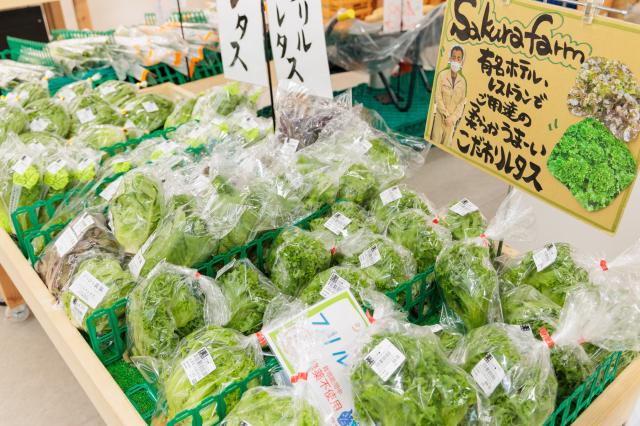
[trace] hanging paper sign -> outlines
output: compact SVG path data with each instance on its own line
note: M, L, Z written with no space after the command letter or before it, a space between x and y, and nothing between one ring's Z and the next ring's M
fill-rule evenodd
M383 33L391 33L400 32L402 28L402 16L403 0L384 0L383 21Z

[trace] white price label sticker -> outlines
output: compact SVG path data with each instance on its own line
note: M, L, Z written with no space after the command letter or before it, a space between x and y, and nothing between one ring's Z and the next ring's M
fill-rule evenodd
M152 244L156 237L156 233L153 233L145 242L131 260L128 266L132 274L136 278L138 278L143 267L146 262L144 255L151 244Z
M402 193L399 187L398 186L394 186L380 193L380 198L382 202L385 206L390 203L399 199L402 198Z
M133 129L135 128L135 124L129 119L125 122L124 128L127 129Z
M374 347L372 351L367 354L365 360L369 366L382 380L384 382L390 378L392 374L396 372L404 362L406 358L404 354L394 345L386 338Z
M197 352L185 358L181 363L181 365L186 375L192 386L194 386L201 380L216 369L216 366L208 350L204 347Z
M69 289L72 293L86 303L92 308L95 309L107 294L109 288L87 271L84 271L74 279Z
M99 91L103 96L107 96L108 95L116 92L116 87L112 85L105 85L107 86L100 87Z
M533 254L533 259L537 270L539 273L555 262L557 258L557 249L555 244L548 244L542 249L538 251Z
M46 171L51 174L55 174L58 172L67 165L67 162L63 159L58 159L52 163L47 166Z
M85 124L89 122L94 121L96 117L91 109L92 108L85 108L76 112L76 115L81 124Z
M87 213L83 213L80 217L77 218L71 226L73 231L78 238L81 238L84 233L87 229L95 224L94 218Z
M299 145L299 140L292 138L286 138L283 145L282 144L281 151L286 155L290 155L294 154L297 150Z
M379 251L377 245L375 245L364 251L359 255L359 259L361 268L366 268L374 265L381 260L381 256Z
M142 105L145 111L149 113L151 113L159 111L159 109L156 103L154 102L143 102Z
M93 163L94 162L90 159L84 159L77 164L75 168L76 171L82 171L90 167Z
M450 207L449 210L461 216L465 216L478 210L478 207L470 201L468 199L464 198L457 203Z
M32 132L40 132L45 130L51 123L48 119L40 118L35 118L29 125L29 127Z
M60 257L64 256L76 245L78 241L77 237L75 233L71 227L67 227L58 237L55 242L54 245L59 256Z
M367 140L361 137L359 137L354 140L353 145L355 149L358 153L363 154L367 153L372 147L372 144Z
M492 354L489 353L475 365L471 371L471 375L479 386L487 396L490 396L505 377L505 372L495 359Z
M23 174L26 172L27 168L31 166L33 162L33 160L30 156L26 155L23 155L20 159L20 160L15 163L12 168L12 171L18 174Z
M225 265L220 269L217 271L215 279L216 278L217 279L232 268L234 267L236 261L234 258L233 260Z
M347 227L352 221L351 219L339 212L335 212L324 224L325 229L326 228L336 235L341 235Z
M345 290L350 289L350 283L346 280L341 277L334 271L329 278L321 290L320 294L323 298L327 298L333 295Z
M103 189L99 195L102 198L107 201L110 201L116 193L122 182L122 176L112 182Z
M83 320L85 316L89 309L89 307L79 299L73 296L70 302L70 308L72 316L79 325L83 325Z

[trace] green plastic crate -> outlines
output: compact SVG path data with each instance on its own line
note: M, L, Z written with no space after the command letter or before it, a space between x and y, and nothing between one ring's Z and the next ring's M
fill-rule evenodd
M567 426L574 422L578 417L592 402L595 398L601 394L605 389L617 376L622 354L621 352L614 352L606 358L586 380L581 385L577 387L573 393L562 402L545 422L543 426Z
M80 30L58 29L52 29L51 34L53 40L64 40L73 39L94 37L99 36L110 36L114 34L114 30L99 31L87 30Z
M50 66L55 66L55 64L49 53L46 43L28 40L15 37L7 36L7 43L11 52L12 59L20 62Z
M200 62L198 62L193 71L192 80L197 80L210 77L224 73L223 72L223 68L221 54L216 51L208 49L204 49L203 53L204 57Z
M178 22L182 21L184 23L207 23L208 21L206 15L203 11L199 10L194 10L192 11L182 11L181 13L175 12L172 13L169 18L169 22Z

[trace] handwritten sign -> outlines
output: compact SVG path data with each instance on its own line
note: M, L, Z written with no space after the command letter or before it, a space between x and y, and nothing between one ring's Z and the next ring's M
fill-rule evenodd
M220 17L219 28L220 45L225 78L262 86L268 86L268 80L264 48L264 37L262 19L262 0L222 0L217 3Z
M614 232L621 218L636 175L640 149L640 116L633 118L640 102L640 57L632 53L627 46L639 42L640 27L610 18L596 16L591 25L583 22L583 12L526 0L514 0L509 3L497 0L452 0L447 2L438 63L424 138L440 148L482 169L601 229Z
M312 95L329 98L333 97L328 63L322 15L321 0L268 0L268 11L271 43L278 80L291 80L306 87Z

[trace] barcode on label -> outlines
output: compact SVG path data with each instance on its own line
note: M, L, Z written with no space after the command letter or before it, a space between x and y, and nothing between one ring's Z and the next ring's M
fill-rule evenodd
M299 144L299 140L292 138L286 138L282 147L281 146L281 151L285 154L289 155L295 153L297 149Z
M381 256L379 251L377 245L375 245L364 251L359 255L359 259L361 268L366 268L374 265L381 260Z
M490 396L505 377L505 373L501 366L498 363L491 353L489 353L475 365L471 371L471 375L479 386L487 396Z
M320 294L323 298L327 298L342 291L346 290L350 288L350 283L346 280L340 277L334 270L326 283L321 290Z
M72 293L84 302L88 304L91 308L95 309L107 294L109 288L87 271L83 271L74 279L69 289Z
M365 360L371 369L381 378L383 382L388 380L400 367L404 362L406 358L404 354L394 345L386 338L373 348L373 350L369 352L365 358Z
M361 154L365 154L367 152L372 148L372 144L368 141L361 137L359 137L354 140L353 145L357 152Z
M85 108L76 112L76 115L81 124L84 124L93 121L96 117L91 109L92 108Z
M380 198L384 206L403 197L400 189L398 186L394 186L380 193Z
M48 165L46 171L51 174L55 174L68 164L66 162L64 159L59 159Z
M87 305L77 298L72 296L70 306L71 313L78 325L82 326L84 318L89 309Z
M30 167L33 162L33 160L30 156L26 155L23 155L20 159L20 160L15 163L12 168L13 172L17 173L18 174L24 174L28 167Z
M112 182L105 188L103 190L99 195L102 198L107 201L110 201L113 197L117 191L119 187L122 182L122 176Z
M84 213L76 219L72 223L71 227L77 238L81 238L85 231L90 227L95 224L94 218L87 213Z
M145 111L149 113L157 112L159 109L156 103L154 102L143 102L142 105Z
M469 214L478 210L478 207L466 198L464 198L449 208L449 210L461 216L465 216Z
M536 266L536 271L541 272L549 266L554 263L557 258L557 249L555 244L548 244L542 249L538 251L533 254L533 259Z
M192 386L196 385L201 380L216 369L215 364L208 350L204 346L202 349L184 359L181 363L183 369Z
M217 271L215 279L216 278L217 279L221 276L226 272L230 270L235 264L236 260L234 258L233 260L225 265L219 270Z
M339 212L335 212L324 224L324 228L325 227L329 230L336 235L341 235L345 229L352 221L351 219Z

